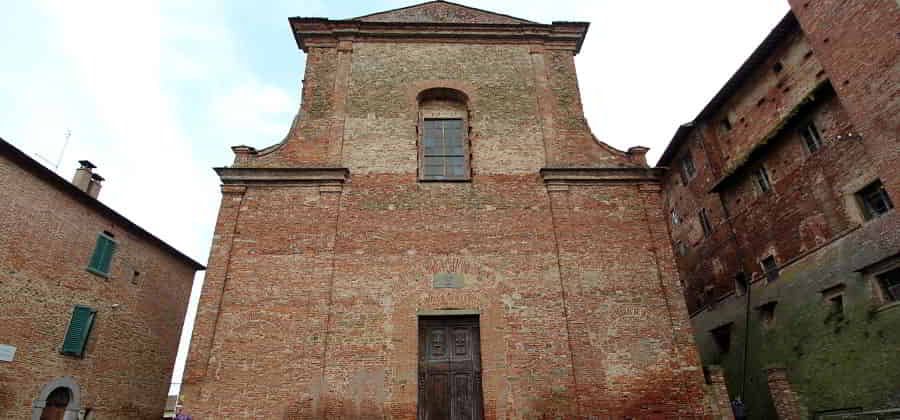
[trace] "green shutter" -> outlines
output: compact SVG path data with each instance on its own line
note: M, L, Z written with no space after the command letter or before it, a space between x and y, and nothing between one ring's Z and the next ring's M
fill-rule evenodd
M61 353L76 356L82 356L89 336L96 312L97 311L87 306L76 305L73 310L72 316L64 341Z
M108 275L111 263L111 259L114 253L116 245L115 241L108 237L102 234L98 235L94 251L91 257L88 268L91 271L97 274L104 275Z

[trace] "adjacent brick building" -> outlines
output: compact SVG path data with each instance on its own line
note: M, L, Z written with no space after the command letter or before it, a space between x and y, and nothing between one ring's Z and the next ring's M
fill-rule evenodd
M694 120L679 128L657 166L670 168L663 180L664 206L694 331L704 365L723 365L731 397L742 395L752 418L804 418L831 413L900 408L900 263L900 216L894 207L900 197L900 129L900 46L895 35L900 23L900 10L894 2L795 1L789 13Z
M0 309L0 419L157 419L162 416L194 273L205 268L97 200L101 179L86 160L71 184L0 138Z
M291 28L307 59L300 111L284 141L262 150L237 145L234 165L216 169L222 180L222 200L184 381L184 406L197 418L698 418L711 413L666 230L660 195L660 171L647 167L641 146L622 152L595 140L584 120L574 65L589 24L577 22L538 23L440 1L349 19L291 18Z

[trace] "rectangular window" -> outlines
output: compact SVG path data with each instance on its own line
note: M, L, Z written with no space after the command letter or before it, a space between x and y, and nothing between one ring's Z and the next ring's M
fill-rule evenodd
M876 277L878 285L881 289L885 303L900 301L900 268L896 268L878 275Z
M761 260L761 265L768 282L772 282L776 281L779 277L779 268L774 256L770 255Z
M887 212L894 207L892 202L886 190L880 180L877 180L861 190L856 194L862 206L865 219L869 220Z
M111 263L111 260L116 248L116 243L108 233L105 232L98 235L94 251L90 259L87 269L90 272L104 277L108 277Z
M426 180L469 180L469 169L466 142L466 134L462 119L424 119L423 124L421 166L421 179Z
M770 329L775 326L775 311L777 303L773 301L762 305L757 308L759 312L760 319L762 326L766 329Z
M83 356L86 345L94 320L96 314L96 310L86 306L76 305L73 310L72 316L65 337L61 351L63 354L81 357Z
M710 236L713 230L710 221L708 217L707 210L704 208L699 211L698 216L703 232L706 237Z
M681 241L677 241L676 244L676 251L679 256L685 256L687 253L687 246Z
M764 193L771 191L771 185L769 177L767 171L765 167L760 167L755 171L754 176L757 184L761 192Z
M810 122L800 128L800 133L804 141L805 146L810 153L814 153L821 148L823 143L820 135L814 123Z
M693 177L696 172L696 168L689 152L681 161L681 177L684 184L687 185L688 181Z
M721 124L725 131L729 131L732 129L732 125L730 120L727 117L721 120Z

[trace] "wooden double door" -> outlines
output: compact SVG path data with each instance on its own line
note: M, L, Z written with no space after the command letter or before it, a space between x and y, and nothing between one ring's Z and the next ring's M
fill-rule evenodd
M418 408L418 420L481 420L483 416L483 407L481 375L479 322L477 316L455 316L451 317L419 317Z

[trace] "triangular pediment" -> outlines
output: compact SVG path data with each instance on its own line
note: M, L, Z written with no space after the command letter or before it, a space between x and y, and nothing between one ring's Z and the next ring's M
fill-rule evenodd
M472 24L535 24L530 21L444 1L432 1L420 4L358 17L353 19L368 22L404 23L449 23Z

